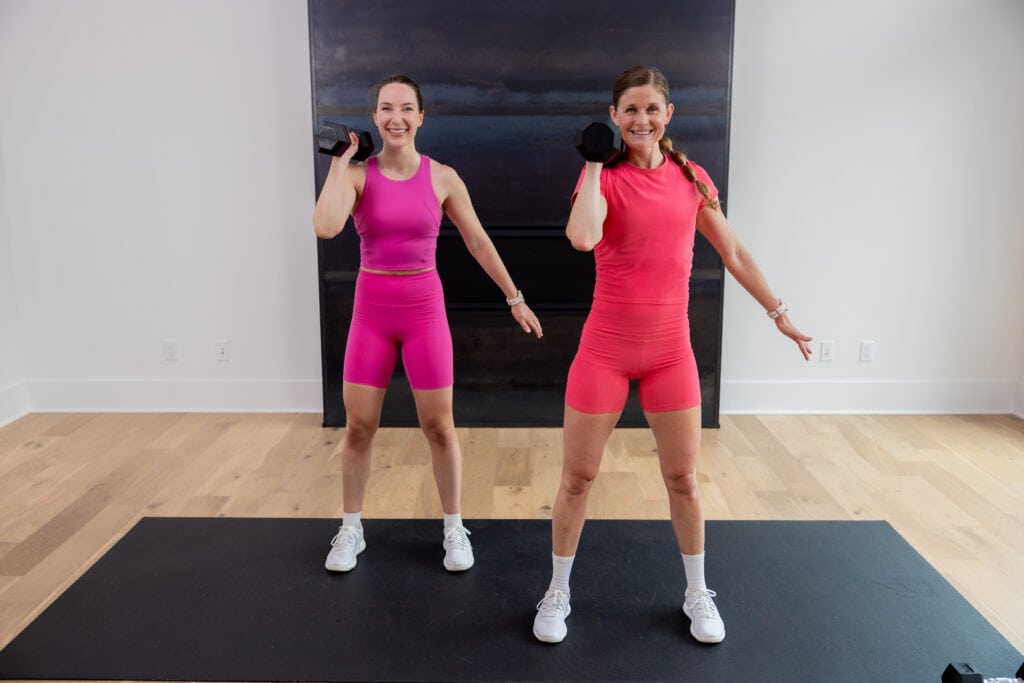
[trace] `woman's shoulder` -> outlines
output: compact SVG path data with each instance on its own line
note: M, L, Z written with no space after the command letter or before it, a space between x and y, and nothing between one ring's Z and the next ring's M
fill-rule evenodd
M710 180L710 176L707 172L703 166L696 162L691 159L687 159L687 163L694 172L698 178L706 182Z
M462 181L457 172L453 167L438 161L431 157L427 157L429 161L430 174L434 181L444 187L449 187Z
M454 168L441 162L434 158L423 155L429 161L431 173L438 175L442 174L447 175L457 175Z

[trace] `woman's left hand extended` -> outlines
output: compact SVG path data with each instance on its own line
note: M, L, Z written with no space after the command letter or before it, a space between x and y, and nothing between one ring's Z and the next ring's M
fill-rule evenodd
M798 330L784 313L775 320L777 327L781 333L795 341L806 360L810 360L812 352L809 342L812 341L812 337L805 335Z
M513 316L525 332L529 333L533 332L538 339L542 338L543 334L539 320L526 303L519 303L511 306L511 312Z

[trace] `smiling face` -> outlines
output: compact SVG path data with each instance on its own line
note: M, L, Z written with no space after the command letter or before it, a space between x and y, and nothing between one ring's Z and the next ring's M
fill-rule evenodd
M633 150L638 152L653 151L658 147L658 141L665 135L665 129L671 118L674 108L661 90L651 83L628 88L622 92L617 101L610 109L610 114L613 121L620 130L623 141Z
M420 108L415 90L408 85L401 83L388 83L380 88L373 116L373 120L385 145L402 146L413 143L416 131L423 123L424 113Z

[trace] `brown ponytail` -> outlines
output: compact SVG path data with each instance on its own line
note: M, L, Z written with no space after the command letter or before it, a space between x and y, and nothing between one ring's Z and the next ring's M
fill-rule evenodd
M698 179L692 167L689 163L686 156L683 152L674 149L670 138L666 137L662 137L659 141L659 145L663 153L665 154L681 167L684 175L690 182L694 183L698 190L705 200L706 206L714 210L720 210L720 203L717 197L713 199L706 184L702 181Z
M655 67L641 66L635 66L625 71L617 78L613 87L613 104L617 107L621 95L629 88L646 85L652 85L664 96L666 103L670 101L668 81L662 72ZM673 148L671 140L664 136L659 142L661 150L682 168L683 173L690 182L694 183L700 193L704 198L707 206L715 210L720 210L720 204L717 198L711 198L707 185L698 179L685 154Z

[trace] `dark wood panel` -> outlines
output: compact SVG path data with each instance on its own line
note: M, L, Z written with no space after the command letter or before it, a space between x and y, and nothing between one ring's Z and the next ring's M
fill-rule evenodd
M477 211L519 287L544 324L545 338L538 343L514 326L500 292L468 254L456 231L446 222L438 243L437 264L445 290L455 352L455 412L459 425L561 425L565 379L592 296L594 267L592 255L575 252L564 237L570 195L583 164L572 146L575 129L593 120L605 120L614 76L633 63L659 66L671 82L676 114L668 131L677 146L708 171L727 202L733 0L654 0L641 12L623 12L621 2L598 0L579 6L534 0L512 3L481 3L471 0L430 3L402 0L384 5L346 0L309 0L314 126L326 118L370 130L368 88L383 75L404 72L418 81L425 96L426 121L417 134L417 149L457 169L469 189ZM358 237L350 224L336 239L318 242L325 424L342 426L341 369L359 257ZM723 267L715 251L699 234L695 245L690 314L693 342L700 372L705 427L718 425ZM415 425L411 394L400 366L390 386L383 416L385 425ZM633 390L621 423L644 424ZM329 159L313 153L317 191L323 186ZM401 36L401 49L380 49L391 36Z

